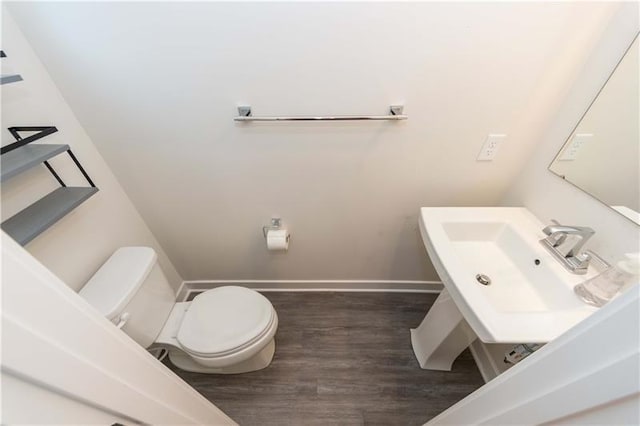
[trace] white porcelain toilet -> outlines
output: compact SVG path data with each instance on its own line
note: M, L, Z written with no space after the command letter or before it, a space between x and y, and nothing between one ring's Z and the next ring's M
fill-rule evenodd
M86 300L142 346L149 349L166 348L171 361L178 367L188 371L207 373L234 374L258 370L269 366L275 351L274 337L278 324L277 314L269 300L256 291L242 287L228 286L208 290L198 295L190 302L175 302L175 294L158 265L156 251L147 247L125 247L117 250L78 293Z

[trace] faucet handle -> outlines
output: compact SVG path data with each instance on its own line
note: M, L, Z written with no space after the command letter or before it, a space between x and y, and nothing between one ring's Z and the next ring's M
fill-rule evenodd
M590 264L591 256L588 252L584 252L578 254L572 258L569 259L569 262L573 264L574 272L578 274L585 274L587 271Z

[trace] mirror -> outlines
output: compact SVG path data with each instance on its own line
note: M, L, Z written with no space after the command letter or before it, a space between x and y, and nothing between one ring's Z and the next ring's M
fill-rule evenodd
M631 220L640 224L640 104L639 82L640 78L638 35L634 41L549 167L550 171L601 201Z

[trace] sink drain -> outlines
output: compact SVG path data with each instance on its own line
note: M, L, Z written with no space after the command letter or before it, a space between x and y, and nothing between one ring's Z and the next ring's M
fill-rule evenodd
M491 284L491 279L487 275L481 274L477 274L475 278L481 284L486 286Z

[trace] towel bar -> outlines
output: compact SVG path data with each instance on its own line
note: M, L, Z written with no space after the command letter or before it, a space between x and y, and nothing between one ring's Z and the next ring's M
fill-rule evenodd
M253 116L251 106L238 106L238 116L233 119L241 122L256 121L362 121L366 120L383 121L391 121L408 120L407 116L402 114L403 110L403 105L392 105L389 109L389 115L369 115L371 116L359 115L317 116Z

